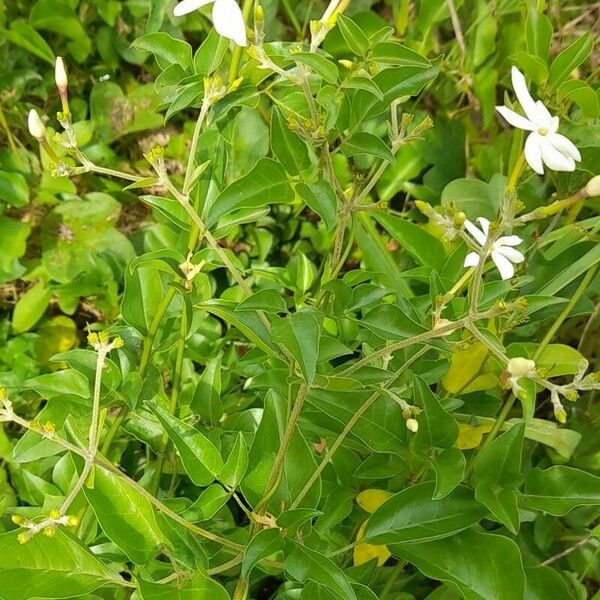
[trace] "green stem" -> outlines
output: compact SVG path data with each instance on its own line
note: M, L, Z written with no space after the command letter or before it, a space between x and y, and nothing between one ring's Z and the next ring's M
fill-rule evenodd
M141 358L138 373L143 380L146 373L150 360L155 338L165 313L173 299L177 290L173 287L169 287L157 309L148 329L148 333L145 339ZM118 431L130 410L128 406L123 405L120 409L106 435L101 448L101 453L106 456Z
M238 74L242 51L242 48L236 44L232 54L228 77L229 84L231 84L238 78ZM254 5L254 0L244 0L242 10L244 21L247 24L249 20L250 14Z
M296 33L297 37L301 38L300 37L302 33L302 27L299 22L290 4L289 0L282 0L282 4L285 11Z
M505 401L500 413L496 419L488 435L476 455L472 459L465 469L464 479L466 482L472 473L475 463L476 456L488 447L497 436L504 424L516 400L515 395L510 392Z
M184 358L185 343L188 330L186 312L184 309L182 312L180 330L180 336L178 341L176 358L173 377L169 413L176 416L178 409L178 402L181 384L183 362ZM150 491L156 496L159 490L161 478L166 460L170 447L170 437L165 433L161 441L161 446L157 458L156 468L150 488Z
M597 273L600 265L596 264L587 271L583 279L570 300L556 320L554 320L550 328L540 343L533 357L533 361L537 361L548 344L549 344L564 321L569 315L574 307L581 297L583 295Z

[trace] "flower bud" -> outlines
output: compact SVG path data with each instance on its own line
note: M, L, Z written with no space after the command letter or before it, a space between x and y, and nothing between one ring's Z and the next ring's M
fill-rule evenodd
M414 433L416 433L417 432L419 427L418 422L415 418L410 418L406 420L406 426L408 430Z
M117 349L119 349L123 347L124 346L124 342L122 338L118 336L113 340L113 347Z
M567 420L567 414L565 410L562 406L556 406L554 409L554 414L557 421L561 424L565 424Z
M52 537L56 534L57 530L57 528L53 526L49 526L44 528L42 533L47 537Z
M20 515L16 515L16 514L11 516L11 519L14 524L21 526L25 526L26 522L27 524L27 519Z
M584 189L585 193L588 197L593 197L600 196L600 175L597 175L588 181L588 182Z
M508 361L507 370L509 374L518 379L523 377L527 377L534 373L536 366L534 361L521 357L512 358Z
M45 126L36 110L32 109L29 113L28 118L28 128L30 133L33 137L39 141L45 140Z
M259 4L257 4L255 8L254 16L255 22L256 23L260 25L264 25L265 17L263 7Z
M68 85L68 79L64 63L62 57L57 57L55 65L55 82L57 87L59 91L65 90Z
M22 532L17 535L17 540L20 544L24 544L28 542L31 538L31 534L28 532Z
M51 519L56 521L57 520L61 518L61 513L59 509L54 509L50 511L49 516Z
M79 517L71 515L67 517L67 525L71 527L75 527L79 525L80 520Z

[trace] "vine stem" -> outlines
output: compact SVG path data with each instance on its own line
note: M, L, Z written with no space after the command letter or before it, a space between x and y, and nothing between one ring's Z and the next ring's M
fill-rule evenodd
M546 347L551 341L558 330L564 321L569 315L575 305L585 292L597 273L600 265L596 264L587 271L578 287L568 303L558 317L554 321L534 353L533 360L537 361Z
M418 351L391 376L386 383L374 392L352 416L332 445L307 482L289 507L290 510L297 508L301 502L308 493L319 477L325 468L331 461L333 457L355 425L364 413L371 407L381 394L385 392L409 366L429 350L428 345Z
M231 84L238 78L238 74L242 51L242 48L236 44L232 54L228 77L229 84ZM245 24L248 23L251 11L254 4L254 0L244 0L242 8L243 19Z
M170 415L176 415L181 384L182 372L186 337L188 329L186 313L185 308L182 312L180 330L180 335L177 346L177 351L174 370L169 411ZM165 432L161 440L161 445L157 456L156 467L150 488L151 493L157 496L160 486L160 482L167 456L171 445L169 435Z

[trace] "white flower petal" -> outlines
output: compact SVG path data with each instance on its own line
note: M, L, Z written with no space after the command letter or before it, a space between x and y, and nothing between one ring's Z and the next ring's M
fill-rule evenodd
M513 87L520 104L529 120L536 123L539 116L539 112L535 102L532 97L529 91L523 74L515 67L513 67L511 73Z
M576 161L581 161L581 155L578 149L568 138L563 135L554 133L556 134L547 136L549 141L552 145L556 149L563 154L570 157Z
M543 126L549 129L553 127L554 119L551 114L548 110L546 106L539 100L535 102L538 113L538 123Z
M554 116L551 120L550 128L550 133L553 134L557 132L559 125L560 121L558 116Z
M216 0L213 10L213 23L216 30L222 36L232 40L240 46L247 46L246 28L241 9L235 0Z
M523 254L514 248L506 246L499 246L494 250L497 252L512 262L512 263L517 264L524 262L525 258Z
M533 131L537 129L537 125L533 123L526 118L520 115L506 106L496 106L496 109L509 124L516 128L525 130L529 131Z
M214 1L215 0L183 0L174 8L173 15L179 17L188 14Z
M538 134L534 132L527 137L525 144L524 151L526 161L533 170L540 175L544 174L543 162L542 161L541 136Z
M482 246L486 243L486 235L474 224L470 220L465 220L464 226L474 239Z
M570 172L575 170L575 161L569 156L564 155L551 144L549 140L543 138L540 147L541 145L542 159L548 168L555 171L565 171Z
M514 274L514 268L511 262L501 254L494 250L491 255L494 262L500 273L502 279L505 280L512 278Z
M476 252L469 252L465 258L464 265L464 267L474 267L478 266L480 258L480 255Z
M523 241L519 236L515 235L509 236L503 236L499 238L496 243L498 247L503 246L515 246L520 245Z
M486 218L482 217L478 217L477 220L479 223L484 234L485 234L486 238L489 236L489 231L490 221Z

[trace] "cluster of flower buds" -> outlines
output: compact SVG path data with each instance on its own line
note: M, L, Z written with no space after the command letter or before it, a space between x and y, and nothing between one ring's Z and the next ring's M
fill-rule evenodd
M80 521L78 517L70 515L63 515L60 510L56 509L51 511L48 517L37 523L20 515L11 515L12 522L20 527L24 530L18 534L17 539L22 545L27 542L40 532L47 537L51 537L55 535L59 526L76 527Z
M390 397L400 406L405 423L408 430L413 433L418 432L419 424L415 417L422 413L421 409L415 406L411 405L403 399L388 389L387 391Z
M107 354L114 349L119 349L124 346L124 342L122 338L118 336L113 339L111 343L109 335L106 331L98 333L94 332L88 333L88 342L97 352L101 352Z
M47 421L43 423L37 420L32 420L29 424L30 429L48 438L52 438L56 432L56 428L55 424L51 421Z
M186 289L191 290L192 288L192 283L195 277L201 272L207 262L204 260L197 264L191 263L192 253L190 252L187 257L185 262L181 263L179 267L184 276Z
M441 228L444 239L450 242L454 240L459 234L465 222L466 218L465 212L457 211L455 206L451 204L447 206L439 206L435 208L426 202L418 200L414 203L419 211L429 218L431 222Z
M327 134L325 127L325 116L321 114L317 116L318 122L316 128L311 119L299 119L293 115L288 116L287 123L289 129L309 141L317 143L321 143L326 140Z
M238 78L228 85L224 83L222 78L218 73L209 77L204 77L204 98L203 102L208 106L211 106L227 95L227 94L236 90L240 87L243 81L243 78Z
M12 402L8 398L5 388L0 388L0 423L5 422L12 421L14 414Z

